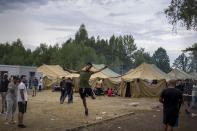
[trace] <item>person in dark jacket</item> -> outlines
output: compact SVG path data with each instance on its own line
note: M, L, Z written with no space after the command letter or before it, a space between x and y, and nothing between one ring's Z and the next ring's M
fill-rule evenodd
M66 81L66 90L65 94L66 92L65 97L68 95L68 103L72 103L73 101L73 88L74 86L71 78L68 78Z
M1 85L0 89L0 93L2 98L2 109L1 113L4 114L5 114L6 110L6 95L8 90L8 86L9 82L7 73L6 72L3 76L3 77L0 82L1 82L0 86Z
M180 108L183 101L182 94L179 90L175 88L176 84L176 81L171 80L170 82L169 80L168 86L167 88L163 90L161 94L159 102L163 103L163 122L165 126L164 125L164 130L166 131L171 130L169 131L173 131L173 127L175 127L178 121Z
M66 82L65 77L62 77L62 81L60 83L60 89L61 93L60 100L60 104L63 104L65 99L66 86Z

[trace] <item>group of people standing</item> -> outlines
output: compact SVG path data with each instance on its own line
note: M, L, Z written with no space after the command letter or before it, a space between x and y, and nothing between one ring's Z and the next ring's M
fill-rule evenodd
M183 81L181 80L175 81L177 80L172 80L167 83L167 88L162 91L160 98L160 102L163 103L163 116L164 130L166 131L171 130L169 131L173 131L173 127L174 127L178 126L179 118L179 113L182 105L184 105L186 114L190 115L193 117L197 116L196 115L192 110L194 108L196 108L196 105L195 105L197 97L197 82L188 79L188 80Z
M19 78L18 76L11 76L9 80L7 73L3 74L2 78L0 78L0 91L2 102L2 109L1 114L6 116L5 117L6 121L5 124L9 125L10 124L15 124L16 122L14 119L15 114L18 104L18 127L23 128L25 128L26 127L23 122L23 117L25 112L26 114L28 96L27 89L27 87L25 83L26 79L26 77L27 76L23 75Z
M73 89L74 85L72 79L70 78L66 79L65 77L62 77L62 79L60 83L60 89L61 93L60 100L60 104L63 104L66 97L68 96L68 104L73 102Z

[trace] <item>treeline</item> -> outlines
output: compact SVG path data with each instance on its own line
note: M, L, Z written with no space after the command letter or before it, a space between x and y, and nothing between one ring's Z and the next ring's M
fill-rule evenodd
M103 39L99 37L89 37L85 27L86 26L82 24L79 29L76 33L73 39L69 39L65 42L61 44L57 44L53 46L43 43L33 51L29 49L25 49L23 45L21 40L19 39L11 43L0 43L0 64L19 65L35 66L39 66L43 64L57 64L69 68L77 70L81 68L85 63L90 62L94 63L99 64L103 63L109 65L111 69L121 74L127 71L131 68L135 68L144 62L155 64L161 69L166 72L170 72L170 61L165 49L161 48L155 51L155 52L152 56L142 48L138 49L135 43L135 41L132 35L116 36L112 35L109 39Z
M184 52L176 58L173 64L174 69L175 68L178 68L186 72L197 72L197 43L196 43L192 45L193 46L189 48L185 51L189 52L189 54Z

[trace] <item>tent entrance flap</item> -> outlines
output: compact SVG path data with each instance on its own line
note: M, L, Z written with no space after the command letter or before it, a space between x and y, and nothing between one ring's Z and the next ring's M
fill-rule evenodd
M131 86L130 82L127 82L126 85L126 90L125 97L131 97L131 92L132 94L131 90Z
M132 98L145 97L158 97L163 89L166 87L166 81L164 80L160 80L156 82L158 83L153 84L141 79L135 79L134 81L128 82L122 82L121 87L119 91L119 95L123 97L127 97L131 95ZM129 83L131 84L128 84Z

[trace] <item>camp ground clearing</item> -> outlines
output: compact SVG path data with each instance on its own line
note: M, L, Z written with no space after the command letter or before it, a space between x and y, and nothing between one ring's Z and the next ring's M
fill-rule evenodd
M93 123L96 123L107 119L116 118L123 115L131 113L137 113L140 111L148 111L153 110L157 107L159 111L161 106L156 98L140 98L136 99L136 98L130 99L132 98L113 97L101 96L94 100L90 98L87 99L90 112L90 114L87 118L84 114L84 111L81 100L77 92L74 95L74 104L67 104L66 102L62 105L59 104L59 100L60 92L52 92L49 90L38 92L37 97L30 97L28 104L28 111L25 115L25 123L28 127L24 131L41 131L39 130L47 131L52 131L54 130L58 131L67 129L71 129L77 127ZM16 131L21 130L16 125L10 126L4 124L5 117L0 116L0 131Z

